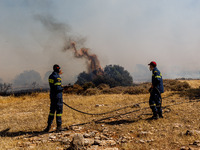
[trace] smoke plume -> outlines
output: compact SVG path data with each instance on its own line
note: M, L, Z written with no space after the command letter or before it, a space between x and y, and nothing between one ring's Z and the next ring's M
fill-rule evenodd
M79 50L77 50L76 45L76 43L75 42L71 42L71 47L68 47L68 45L65 46L64 51L66 51L70 49L72 47L74 51L74 57L77 58L85 58L87 61L87 65L88 73L90 74L92 73L96 75L101 75L103 74L103 70L100 64L100 62L97 56L98 55L92 54L89 53L89 49L87 48L82 48Z
M59 22L51 16L44 16L38 15L34 17L36 18L35 19L41 22L46 28L48 30L54 34L57 35L59 35L63 42L63 49L61 49L59 50L65 52L68 50L73 50L74 56L76 58L82 58L86 60L86 64L87 70L88 73L92 73L96 75L101 75L103 74L103 70L100 64L100 62L97 56L98 55L92 54L91 55L88 48L82 48L79 50L77 50L76 45L77 42L80 46L84 46L85 42L86 42L86 38L82 38L74 36L70 33L70 28L68 25ZM74 42L75 40L76 42Z

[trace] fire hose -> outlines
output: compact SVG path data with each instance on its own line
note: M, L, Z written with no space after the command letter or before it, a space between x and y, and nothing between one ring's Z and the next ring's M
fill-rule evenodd
M147 101L143 101L145 102L142 102L130 105L114 110L102 113L90 113L82 111L72 107L73 106L68 105L67 103L63 102L64 105L73 110L80 113L88 115L97 115L95 116L99 115L103 115L112 113L120 110L125 109L131 107L129 108L138 107L140 103L141 104L147 103ZM178 105L186 103L193 103L200 102L200 99L197 99L199 100L184 102L180 102L173 104L167 105L161 108L164 109L168 109L166 108L170 109L168 108L175 105ZM142 108L132 111L125 113L127 114L140 111L142 110L146 110L150 108L148 107L144 107L146 108ZM149 114L141 114L144 115L151 115ZM119 115L123 115L125 114L121 114Z
M63 103L63 104L73 110L83 114L90 115L103 115L112 113L120 110L125 109L129 107L136 107L140 105L138 104L148 103L146 102L141 102L139 103L126 106L125 107L110 111L102 113L92 113L84 112L75 108L73 108L73 107L69 105L64 102Z
M63 102L64 105L73 110L80 113L88 115L97 115L95 116L109 114L120 110L125 109L131 107L129 108L137 107L141 104L147 103L147 101L143 101L145 102L142 102L126 106L118 109L102 113L90 113L82 111L72 107L73 106L68 105L67 103ZM161 100L161 104L162 102L162 100L161 95L158 89L156 88L154 88L158 91L158 95L159 93ZM148 90L151 92L149 93L151 93L153 89ZM67 85L66 87L68 87Z

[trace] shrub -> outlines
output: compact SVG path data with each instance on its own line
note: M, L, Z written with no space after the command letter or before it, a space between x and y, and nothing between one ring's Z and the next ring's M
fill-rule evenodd
M86 90L83 94L84 95L91 96L89 95L94 95L101 94L101 91L99 89L95 88L90 88Z
M164 83L165 91L183 91L187 90L191 88L189 84L187 82L183 82L176 80L164 80Z
M109 85L105 84L101 83L103 84L101 84L96 87L100 90L110 89L109 88L111 87Z
M148 93L148 92L147 88L145 88L141 86L137 86L133 87L127 87L124 92L124 94L136 95L139 94L144 94Z
M82 85L82 86L84 90L86 90L90 88L95 88L95 85L91 82L87 82Z
M75 94L81 94L85 91L84 90L80 85L74 84L73 87L70 87L66 90L64 90L64 93Z

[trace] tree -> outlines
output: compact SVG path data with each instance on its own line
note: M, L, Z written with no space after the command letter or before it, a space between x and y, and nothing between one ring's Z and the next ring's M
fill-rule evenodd
M128 71L124 69L124 67L117 65L109 65L105 67L104 71L104 75L103 79L105 84L107 84L111 87L122 86L132 86L133 84L133 80Z
M83 73L80 73L77 80L75 84L77 84L82 85L88 82L92 82L92 76L89 74L85 72L81 72Z
M12 84L7 83L9 84L5 83L0 83L0 93L5 93L9 90L12 89Z
M131 86L133 85L133 81L132 77L131 77L129 72L122 67L118 65L109 65L105 67L104 71L104 75L96 76L94 78L92 74L88 74L84 72L79 75L76 84L78 84L82 85L87 82L92 82L97 86L103 83L106 84L107 84L111 87L122 86Z

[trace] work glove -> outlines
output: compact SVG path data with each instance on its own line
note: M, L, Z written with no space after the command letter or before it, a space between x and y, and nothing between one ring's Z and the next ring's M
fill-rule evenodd
M150 94L153 90L152 86L149 90L149 92Z

